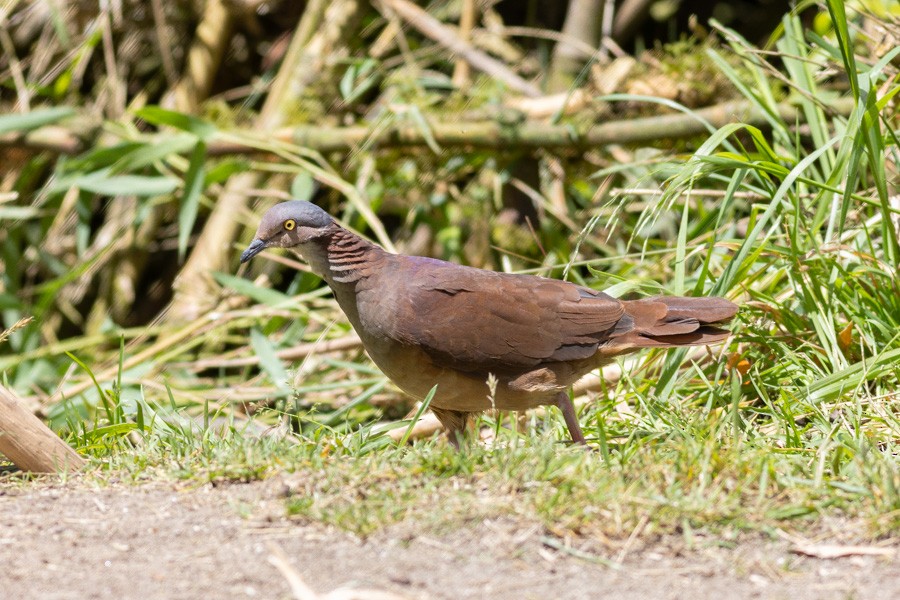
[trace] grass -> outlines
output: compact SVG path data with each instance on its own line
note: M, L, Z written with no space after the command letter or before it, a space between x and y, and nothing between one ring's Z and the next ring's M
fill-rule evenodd
M163 479L196 483L248 481L294 473L285 511L297 518L320 520L364 535L409 518L438 527L500 515L539 521L555 535L621 536L689 531L805 529L829 515L855 520L853 536L891 536L900 524L900 395L900 294L896 196L898 149L892 105L897 91L896 51L872 57L857 23L861 17L836 0L825 5L831 29L807 31L794 14L786 16L767 53L761 53L733 32L713 24L724 42L700 48L732 88L770 117L766 130L737 123L712 132L691 146L671 150L621 149L613 167L574 161L562 179L565 215L540 188L531 190L545 216L535 233L541 244L522 244L533 235L493 219L503 206L498 190L516 176L515 165L488 155L415 157L361 152L350 167L384 173L362 192L325 159L285 145L278 148L279 161L251 168L291 175L296 190L308 189L309 173L351 195L341 217L360 231L384 232L383 223L361 202L364 195L402 239L424 224L435 231L431 253L463 262L474 257L504 268L561 276L618 294L660 292L723 295L743 303L730 342L706 356L653 352L580 402L580 420L596 451L566 447L563 421L554 410L529 415L527 433L517 433L490 415L479 424L497 436L491 445L473 444L458 454L442 440L424 440L399 448L384 436L385 421L403 428L407 405L357 349L335 357L312 353L287 369L277 351L347 335L349 327L317 280L306 273L262 267L265 281L219 273L217 279L230 296L216 312L182 329L163 323L122 329L109 323L43 344L45 332L72 317L71 284L105 261L106 254L84 252L91 224L82 217L76 228L77 262L68 266L45 251L34 264L25 248L54 226L48 217L35 218L6 237L3 307L10 323L32 313L37 324L9 333L10 353L0 358L3 377L12 387L53 389L65 372L79 385L49 409L50 422L92 461L88 477L103 481ZM150 180L156 199L183 174L187 198L180 207L174 249L185 253L201 199L197 174L203 155L186 149ZM608 193L607 176L621 188L660 188L662 195L643 195L639 211L631 195ZM787 99L800 107L798 122L783 122L774 107ZM830 99L851 95L856 107L848 117L831 112ZM34 204L37 211L63 202L58 184ZM518 254L503 254L490 247L497 239L516 240ZM208 170L222 174L251 167L221 161ZM29 286L21 265L50 274ZM207 126L192 120L181 128L206 139ZM80 159L102 169L111 158L92 155ZM145 110L143 116L164 123L174 116ZM559 163L548 161L540 175L550 179ZM124 185L106 171L101 185ZM80 192L75 200L86 211L91 200Z
M892 534L900 523L900 479L893 456L880 447L870 429L860 441L844 432L839 424L810 426L793 447L783 445L780 436L733 436L734 418L726 412L656 407L665 423L626 421L628 437L610 437L608 460L598 452L559 444L561 425L553 420L521 434L502 428L494 448L475 443L458 453L442 440L419 441L409 448L389 446L367 451L343 437L325 433L302 438L270 436L256 437L234 428L155 427L133 442L125 436L115 448L93 446L94 462L88 477L97 481L181 480L190 484L243 482L288 475L292 484L284 506L288 515L333 524L364 536L397 522L412 520L422 527L440 529L495 516L541 522L555 535L628 536L642 521L650 519L646 534L677 533L687 528L715 533L727 531L768 531L774 528L804 531L825 514L855 521L853 537L869 538Z

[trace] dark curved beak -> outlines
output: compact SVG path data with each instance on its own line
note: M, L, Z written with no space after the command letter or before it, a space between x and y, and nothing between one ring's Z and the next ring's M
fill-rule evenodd
M261 239L255 239L242 254L240 258L240 263L245 263L258 254L266 248L266 242Z

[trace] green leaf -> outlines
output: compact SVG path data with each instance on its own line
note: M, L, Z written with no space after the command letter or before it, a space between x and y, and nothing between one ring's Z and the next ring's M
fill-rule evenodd
M148 166L169 156L183 153L197 144L197 136L185 133L172 136L155 143L143 144L119 159L113 165L111 171L117 173L137 170Z
M163 195L174 191L178 186L178 180L164 176L110 175L110 169L101 169L101 170L71 178L63 178L51 187L51 192L61 192L73 187L101 195L116 196L124 195L145 197Z
M421 417L428 409L439 386L435 385L430 390L421 403L415 415L408 425L399 443L400 448L406 445L414 427Z
M23 114L14 114L0 115L0 134L18 131L22 132L27 131L59 121L76 114L73 108L61 106L52 108L36 110Z
M85 154L66 162L67 171L93 171L108 167L113 164L124 156L139 149L145 145L137 142L124 142L107 147L103 147L92 150Z
M204 187L208 187L211 185L224 182L235 173L246 171L251 168L250 162L243 159L225 159L206 171Z
M288 374L281 361L277 356L275 348L268 339L258 328L255 327L250 330L250 338L251 344L256 354L260 361L260 365L266 372L275 385L282 391L290 389Z
M856 65L856 61L854 53L853 43L850 36L844 0L828 0L827 5L834 29L837 40L837 44L842 56L849 81L854 97L858 100L860 96L859 82Z
M213 276L218 283L248 297L260 303L275 307L281 307L293 303L293 298L278 291L267 288L258 287L249 280L219 272L215 272Z
M184 260L188 241L197 217L201 193L204 188L205 179L204 168L206 156L206 144L199 140L192 153L188 170L185 176L185 188L179 213L178 252L180 261Z
M6 206L0 205L0 220L24 220L37 217L40 213L37 208L30 206Z
M292 183L290 192L293 199L298 200L310 201L316 189L316 183L312 176L307 171L301 171L294 179Z
M168 126L192 133L204 141L216 133L216 129L214 125L208 122L189 115L165 109L158 106L147 106L135 111L135 115L147 122L159 126Z
M850 366L818 380L807 388L807 393L811 402L821 402L833 400L843 394L854 391L862 382L871 380L895 368L900 357L900 349L894 349Z

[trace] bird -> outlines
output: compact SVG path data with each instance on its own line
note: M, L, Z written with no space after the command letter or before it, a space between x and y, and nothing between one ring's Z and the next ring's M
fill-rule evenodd
M294 248L314 273L324 279L375 364L400 390L421 402L435 389L429 406L457 448L463 440L470 415L490 409L521 411L544 405L559 406L573 443L586 444L568 389L584 375L622 355L646 348L663 348L714 344L725 340L731 332L725 328L739 307L725 298L662 296L623 301L600 291L566 281L526 274L509 274L465 266L433 258L391 253L345 228L323 209L308 201L292 200L276 204L263 214L254 238L239 259L242 265L267 248Z

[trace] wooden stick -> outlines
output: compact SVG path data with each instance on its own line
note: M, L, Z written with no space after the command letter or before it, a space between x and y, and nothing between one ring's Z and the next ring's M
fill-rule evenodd
M7 457L18 467L24 471L49 473L80 470L86 462L39 419L26 409L13 392L0 385L0 452Z
M462 4L459 28L459 34L462 42L469 43L475 18L475 0L463 0ZM458 88L464 88L469 84L470 64L465 60L458 58L454 66L454 70L452 78L453 85Z
M300 359L312 354L324 354L360 348L363 344L356 333L340 338L300 344L296 346L277 351L276 355L279 359L288 361ZM194 371L199 371L211 368L230 368L257 365L260 361L259 356L252 356L228 358L220 357L173 363L169 366L176 368L188 368Z
M504 64L472 46L464 40L452 29L430 15L426 11L406 0L381 0L382 5L393 11L415 29L468 62L473 67L501 81L511 90L532 97L540 96L541 92L538 87L520 77Z

